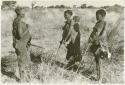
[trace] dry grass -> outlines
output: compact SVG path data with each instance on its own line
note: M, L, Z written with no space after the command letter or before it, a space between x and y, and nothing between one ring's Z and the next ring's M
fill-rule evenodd
M55 63L53 65L53 62L58 61L66 64L65 57L66 53L66 49L63 45L59 51L58 55L55 55L57 49L59 45L59 41L61 40L61 35L62 31L61 28L64 24L63 11L64 13L65 9L35 9L33 10L28 10L26 13L27 19L26 17L26 22L30 24L30 27L31 33L33 37L32 43L41 46L46 49L44 49L32 48L32 53L37 60L41 63L35 63L27 69L27 75L29 75L29 82L40 83L97 83L96 81L88 79L92 76L95 76L95 63L93 63L92 67L91 65L92 63L93 56L89 54L85 56L83 56L85 62L85 66L83 70L83 71L87 72L85 73L79 74L72 71L65 70L65 69L59 66ZM125 17L121 14L123 13L119 13L112 11L114 12L111 12L107 13L106 19L107 23L107 28L106 28L109 40L110 49L112 53L112 59L108 60L106 59L102 60L101 70L102 76L102 83L123 83L124 61L124 54L123 56L124 48L123 50L124 42L124 34L123 29L124 31L124 26L123 22ZM7 61L9 62L3 62L5 65L2 64L3 70L14 72L16 68L16 66L12 66L16 64L17 63L12 60L16 60L16 56L14 52L14 50L12 46L12 33L11 35L12 27L12 22L15 16L15 15L14 11L10 10L2 10L1 14L2 18L1 21L2 25L1 29L2 41L1 39L2 45L1 55L3 61ZM80 16L81 22L80 26L81 36L81 49L83 52L86 45L86 42L89 36L96 21L95 17L95 13L97 9L73 9L74 13ZM5 82L17 82L10 76L2 74L2 81ZM90 65L91 66L92 68L89 69ZM122 17L119 19L120 15ZM88 73L88 75L84 75ZM38 60L41 59L41 61Z

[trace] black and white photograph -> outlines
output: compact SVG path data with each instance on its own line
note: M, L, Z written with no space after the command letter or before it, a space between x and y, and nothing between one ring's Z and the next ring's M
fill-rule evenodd
M124 10L125 0L15 0L17 1L11 0L0 0L1 10L1 37L0 35L1 41L1 58L0 56L1 62L1 80L2 84L7 84L7 83L11 84L16 83L23 84L21 83L40 84L82 84L80 85L87 84L124 84L124 63L125 65L124 58Z

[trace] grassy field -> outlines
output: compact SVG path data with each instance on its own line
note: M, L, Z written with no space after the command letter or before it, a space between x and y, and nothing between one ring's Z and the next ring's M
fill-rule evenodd
M63 29L61 29L64 24L64 19L63 14L66 9L55 9L50 8L46 9L40 9L26 10L26 21L30 26L30 31L33 37L31 43L44 47L42 49L34 47L31 47L31 51L33 59L34 64L27 69L27 74L29 77L28 82L41 83L98 83L90 78L95 75L95 63L93 60L94 57L90 54L89 53L85 56L83 56L84 62L85 60L84 67L81 73L76 73L72 71L69 71L65 69L58 65L62 63L66 64L67 63L65 59L66 51L66 50L65 46L62 46L59 51L58 54L55 54L59 45L59 41L61 40L62 30ZM124 13L121 9L122 13L113 11L107 12L107 15L105 19L107 21L107 25L106 29L107 33L109 48L112 54L112 58L110 60L106 59L101 60L101 82L104 83L122 83L124 82L123 78L124 70L124 21ZM16 55L12 46L12 23L14 19L16 16L13 10L2 10L1 13L1 39L2 37L1 44L1 57L2 63L1 70L2 74L1 76L2 82L6 83L11 82L13 83L17 81L14 79L12 74L14 73L17 66L16 63ZM86 43L92 30L92 28L96 22L95 14L97 9L73 9L74 15L76 15L80 16L80 21L81 43L81 50L83 51L86 49L84 49L87 43ZM55 63L52 62L57 62Z

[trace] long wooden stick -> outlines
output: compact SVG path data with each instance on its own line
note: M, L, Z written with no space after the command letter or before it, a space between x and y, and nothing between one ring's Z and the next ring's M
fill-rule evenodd
M44 47L36 45L33 44L29 44L32 46L42 48Z
M87 52L91 45L90 43L89 43L83 55L84 56L85 56ZM83 58L82 58L79 64L76 72L78 72L79 69L82 62L83 62Z

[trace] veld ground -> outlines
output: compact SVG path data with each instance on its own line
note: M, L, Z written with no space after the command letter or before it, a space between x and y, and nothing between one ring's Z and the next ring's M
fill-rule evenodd
M30 30L33 37L32 43L43 47L43 49L35 47L31 47L32 59L34 63L31 67L29 67L30 71L27 70L27 74L29 75L29 82L54 83L98 83L90 78L95 75L96 71L95 70L95 63L93 60L93 56L88 53L87 55L83 56L85 62L84 65L83 72L81 73L76 73L72 71L69 71L59 66L58 67L59 63L63 63L66 64L65 57L66 53L66 49L65 46L62 46L59 51L57 55L55 54L59 45L59 41L61 40L62 29L61 29L64 24L64 19L63 14L66 9L54 9L48 8L50 9L40 9L26 10L26 17L27 15L26 22L31 25L30 26ZM112 54L112 58L108 60L109 59L103 59L101 63L101 82L104 83L123 83L124 65L124 54L123 56L124 50L124 21L123 10L120 10L123 12L117 12L113 11L107 12L107 15L105 20L107 21L107 25L106 29L107 33L109 48ZM15 72L16 66L16 56L14 52L14 50L12 46L12 33L11 35L12 27L12 23L16 15L15 14L13 10L2 10L1 13L1 43L1 70L2 74L1 76L2 82L8 83L11 82L16 82L16 81L13 77L13 73ZM95 13L97 9L73 9L73 11L75 15L79 15L81 20L80 21L81 43L81 50L84 51L87 43L86 43L89 36L92 30L92 28L96 22ZM53 60L59 62L57 63L52 64Z

